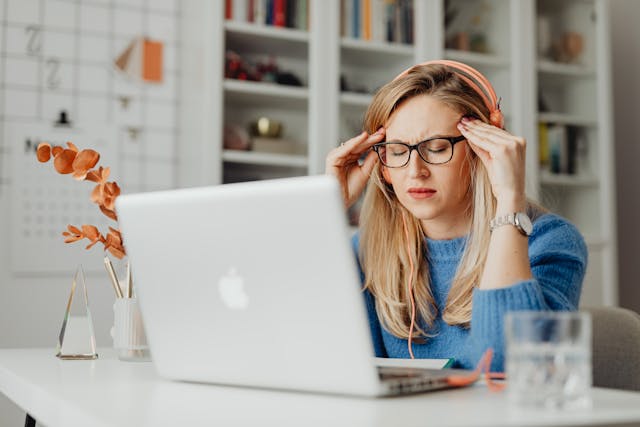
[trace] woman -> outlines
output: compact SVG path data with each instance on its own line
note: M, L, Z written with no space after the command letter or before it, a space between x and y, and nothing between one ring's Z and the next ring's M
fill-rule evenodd
M346 205L351 207L366 187L359 234L354 235L376 357L455 358L455 367L473 368L485 351L491 347L495 353L491 369L502 371L504 363L503 320L505 312L517 310L577 310L587 262L587 250L579 231L567 221L527 201L525 194L525 140L504 131L502 115L493 89L483 76L473 68L454 61L434 61L411 67L377 92L365 116L363 133L347 141L327 155L327 172L336 176L341 184Z

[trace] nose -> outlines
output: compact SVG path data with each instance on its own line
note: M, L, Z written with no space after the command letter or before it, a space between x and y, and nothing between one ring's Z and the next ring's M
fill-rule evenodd
M406 167L407 167L411 178L426 177L430 176L429 164L422 159L419 154L417 150L411 150L409 161Z

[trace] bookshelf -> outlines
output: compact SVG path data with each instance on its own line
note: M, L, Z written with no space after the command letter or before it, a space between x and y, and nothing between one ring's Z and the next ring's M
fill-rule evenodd
M183 143L180 159L180 181L183 186L204 185L287 176L323 173L325 155L337 144L361 132L362 118L375 90L409 66L430 59L445 58L468 63L483 72L493 84L501 100L508 130L527 139L527 193L576 224L585 236L591 255L582 303L586 305L617 304L617 292L614 185L612 172L611 97L608 52L608 7L605 0L476 0L401 0L401 13L393 12L395 20L404 15L414 30L392 30L393 38L375 28L353 32L353 0L305 0L309 18L305 28L285 28L233 18L225 19L224 1L192 0L183 6L183 59L181 124ZM283 122L285 138L306 146L306 155L230 150L223 147L223 129L231 120L244 127L261 115ZM554 173L540 163L540 124L579 128L585 147L580 170L574 173ZM276 57L279 68L293 72L301 81L302 87L225 78L225 52L232 50L251 63ZM545 22L539 23L541 15L554 35L575 31L582 36L582 51L577 61L540 54ZM360 6L369 3L371 20L379 23L390 2L379 0L358 0ZM538 92L543 93L545 108L540 108Z

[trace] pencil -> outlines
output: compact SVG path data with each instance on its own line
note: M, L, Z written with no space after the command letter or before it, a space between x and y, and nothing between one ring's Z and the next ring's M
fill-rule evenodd
M123 298L123 296L122 292L118 283L118 280L116 275L112 264L109 258L105 256L104 261L105 267L108 273L114 289L117 298Z

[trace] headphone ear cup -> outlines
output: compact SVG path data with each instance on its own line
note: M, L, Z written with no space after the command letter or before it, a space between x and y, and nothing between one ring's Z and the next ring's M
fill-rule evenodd
M490 123L495 126L499 128L504 129L504 116L500 110L496 109L496 110L492 111L489 118Z
M382 175L384 179L385 182L390 185L392 184L392 180L390 175L389 170L387 167L382 166Z

